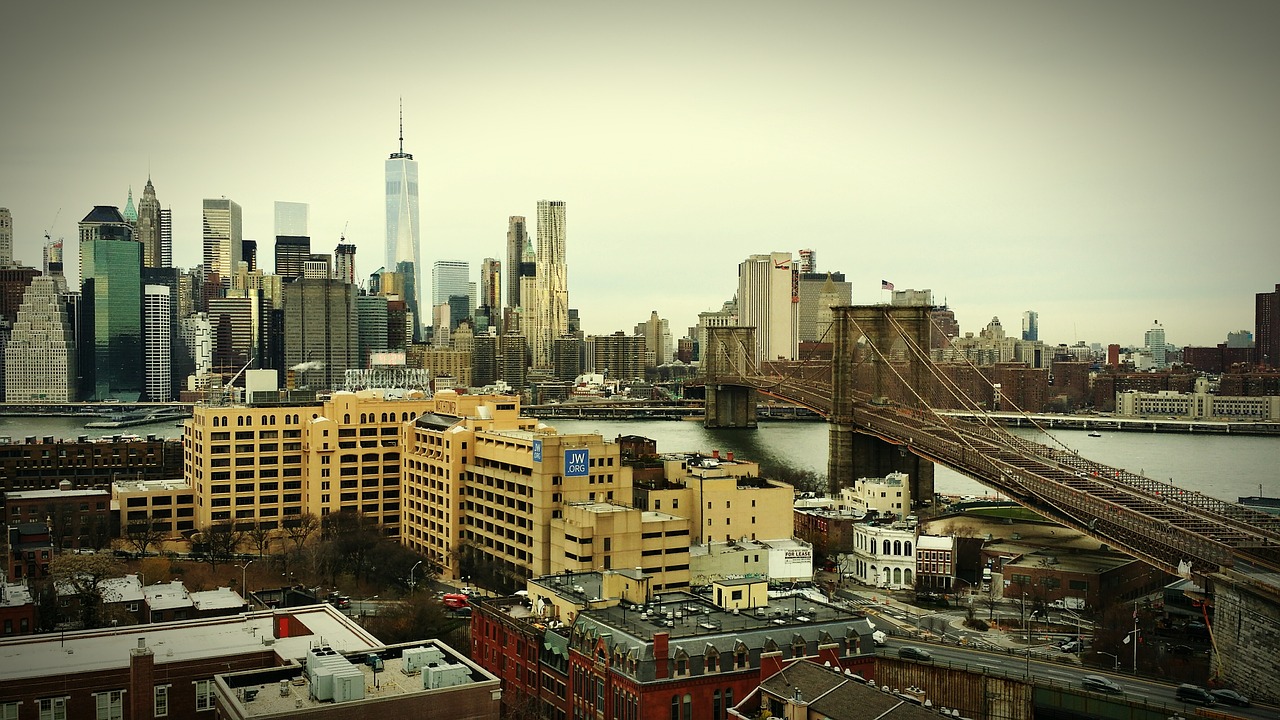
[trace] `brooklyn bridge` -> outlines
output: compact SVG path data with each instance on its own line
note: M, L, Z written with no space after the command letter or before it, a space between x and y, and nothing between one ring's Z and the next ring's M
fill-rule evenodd
M754 327L715 328L709 334L705 366L707 427L754 427L757 393L805 406L827 418L830 438L827 479L833 490L853 484L854 479L902 471L912 477L913 497L932 497L933 463L940 463L977 480L1042 515L1171 574L1193 578L1211 593L1214 610L1213 635L1219 675L1260 699L1280 702L1280 659L1274 649L1280 647L1280 518L1089 460L1044 434L1042 443L1015 436L983 414L984 403L963 390L930 356L930 307L872 306L835 307L827 337L834 347L830 363L761 363L756 357ZM966 410L969 420L942 413L938 408Z

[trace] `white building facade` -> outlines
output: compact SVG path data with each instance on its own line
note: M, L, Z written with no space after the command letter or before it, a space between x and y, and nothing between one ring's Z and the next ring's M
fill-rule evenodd
M798 275L790 252L774 252L769 254L753 254L739 265L738 314L740 325L756 328L756 358L758 362L795 359L798 351L799 312Z
M853 526L854 550L852 554L852 563L845 561L845 569L856 582L872 587L886 589L914 589L916 575L915 530L902 523L890 525L860 524Z
M532 366L542 368L551 367L551 351L554 340L568 333L568 314L566 204L562 201L543 200L538 202L537 215L536 288L537 299L536 314L537 319L534 333L528 334L532 353Z
M78 370L73 331L68 318L67 306L57 279L47 275L34 277L23 296L5 353L5 395L7 402L68 402L76 400L76 381Z
M884 517L892 515L902 519L910 513L911 503L909 476L903 473L892 473L883 478L858 478L853 487L842 488L839 505L840 509L859 515L875 514Z
M143 321L144 325L144 379L146 395L150 402L167 402L172 400L171 345L172 337L170 288L165 285L149 284L144 287Z

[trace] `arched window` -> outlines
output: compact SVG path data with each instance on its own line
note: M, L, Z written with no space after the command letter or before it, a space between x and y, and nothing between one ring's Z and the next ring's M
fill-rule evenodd
M683 698L683 720L692 720L692 698L691 694L685 694Z
M904 554L907 556L912 556L912 545L910 541L906 541L904 544Z
M912 571L909 567L904 570L904 584L909 587L913 586Z
M893 544L893 549L894 547L893 554L896 555L902 555L902 546L900 541L895 540Z
M719 689L716 689L713 693L713 712L712 716L713 720L722 720L722 710L721 693Z
M343 420L344 424L350 424L351 420L350 419L351 417L349 413L345 414L344 413L344 418Z
M237 426L242 427L244 424L244 417L242 416L238 416L237 419Z
M387 413L382 413L381 418L381 422L385 423L388 422L388 418Z
M708 644L704 652L704 673L714 673L719 671L719 651L712 645Z
M893 570L893 581L895 585L901 585L902 579L902 575L901 568L896 568L896 566Z
M673 695L671 699L670 720L680 720L679 714L680 704L679 695Z
M887 555L891 554L890 549L891 548L890 541L886 539L883 542L883 554Z

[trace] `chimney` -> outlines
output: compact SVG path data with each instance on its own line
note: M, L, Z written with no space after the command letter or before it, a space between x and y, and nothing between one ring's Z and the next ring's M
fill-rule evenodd
M733 462L734 458L734 454L731 450L727 454L727 459L729 462Z
M653 634L653 652L655 664L655 679L664 679L669 677L669 670L668 666L669 654L669 633L665 632L659 632Z
M58 487L59 491L69 491L73 489L73 485L71 481L64 479L59 482Z
M712 458L718 460L720 456L720 450L716 449L712 451Z
M146 646L144 636L137 639L137 647L130 650L130 680L129 691L126 695L130 708L129 718L147 718L154 717L154 652Z

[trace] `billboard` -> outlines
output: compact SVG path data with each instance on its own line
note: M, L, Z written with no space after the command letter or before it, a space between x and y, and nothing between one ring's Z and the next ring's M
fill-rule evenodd
M564 477L583 477L589 475L589 452L587 448L577 449L565 450L564 455Z

